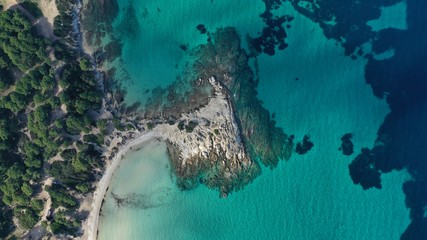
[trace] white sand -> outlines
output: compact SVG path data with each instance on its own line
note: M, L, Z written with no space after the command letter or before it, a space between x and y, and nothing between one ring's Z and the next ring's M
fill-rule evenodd
M144 134L140 136L134 140L121 147L114 159L108 164L103 176L99 182L96 191L94 192L91 211L90 210L89 217L83 225L84 234L81 239L96 240L97 236L97 232L99 219L99 215L101 208L102 202L106 193L106 191L109 185L114 172L119 165L121 161L123 156L129 151L131 147L141 144L154 138L158 136L156 132L151 131Z
M40 0L39 2L39 6L44 15L49 23L50 23L52 29L52 27L54 22L54 18L59 15L59 10L58 12L57 6L55 0Z
M16 0L0 0L0 5L3 5L4 9L5 10L9 9L12 6L17 4Z

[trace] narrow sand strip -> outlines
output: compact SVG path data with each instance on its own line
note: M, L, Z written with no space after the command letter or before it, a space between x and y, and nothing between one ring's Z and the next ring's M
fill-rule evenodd
M86 223L83 229L85 233L82 237L82 239L95 240L97 239L97 233L99 217L100 212L102 203L107 189L109 185L114 172L119 165L121 161L123 156L129 151L131 147L141 144L154 138L158 137L157 133L152 131L143 134L134 140L121 147L121 148L113 159L110 164L108 164L103 176L97 185L97 188L93 196L92 206Z

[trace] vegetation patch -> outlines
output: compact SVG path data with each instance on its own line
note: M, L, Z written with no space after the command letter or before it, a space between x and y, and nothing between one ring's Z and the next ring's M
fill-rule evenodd
M52 200L52 209L55 213L62 209L67 209L60 214L53 214L53 222L43 224L53 232L76 235L82 219L74 220L73 215L78 207L77 197L91 189L97 171L102 171L103 167L101 154L94 145L103 146L107 122L96 118L92 113L101 107L103 92L99 90L91 62L80 53L66 40L70 38L71 24L71 3L65 0L57 1L61 15L55 19L55 31L60 41L53 42L37 34L30 20L16 8L0 12L0 199L0 209L2 213L0 217L0 238L7 238L16 229L30 229L39 221L46 203L39 196L40 191L46 190ZM25 2L20 5L36 18L43 16L35 3ZM44 174L54 179L52 185L44 185ZM12 217L17 219L17 225L13 226ZM78 141L82 138L86 143Z

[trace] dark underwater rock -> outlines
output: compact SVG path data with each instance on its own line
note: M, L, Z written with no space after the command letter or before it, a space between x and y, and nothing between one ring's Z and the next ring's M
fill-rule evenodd
M287 23L286 28L290 28L290 22L295 18L289 15L274 16L271 11L273 9L279 9L282 3L279 1L272 1L274 2L265 1L266 8L265 12L260 15L266 25L263 29L261 33L259 32L257 37L248 37L248 41L250 46L252 50L252 55L256 55L262 53L264 53L271 56L275 55L276 49L280 51L285 49L288 45L285 41L287 34L285 30L284 24Z
M302 142L298 142L295 149L296 153L300 154L301 155L305 154L309 151L314 147L314 143L310 141L310 139L308 135L305 135Z
M341 147L338 149L343 152L344 155L349 156L353 154L354 150L354 146L351 140L353 135L350 133L346 133L348 134L344 134L341 138L342 144L341 142Z
M200 32L202 34L206 34L207 32L207 31L206 27L202 24L198 24L196 27Z
M381 183L380 172L374 168L375 159L372 153L368 148L363 148L361 154L359 154L349 166L350 175L352 180L355 184L360 184L364 190L375 187L379 189L382 188Z
M188 50L188 44L181 44L180 47L181 50L186 51Z

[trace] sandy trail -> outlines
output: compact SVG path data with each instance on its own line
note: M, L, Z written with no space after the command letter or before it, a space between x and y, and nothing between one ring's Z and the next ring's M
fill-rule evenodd
M47 21L52 29L54 22L54 18L59 15L59 10L58 12L57 6L55 0L40 0L39 3L39 7L40 7L42 11L44 16L46 17Z
M17 4L16 0L0 0L0 5L3 5L4 10L6 10L10 8L12 6Z
M91 210L87 222L83 226L84 234L81 239L96 240L97 236L97 232L99 219L99 215L101 208L102 202L106 193L106 191L110 183L112 177L116 169L119 165L121 161L123 156L134 146L138 145L158 137L158 133L152 131L143 134L134 140L121 147L117 154L113 159L107 166L103 176L99 182L95 192L94 192Z

